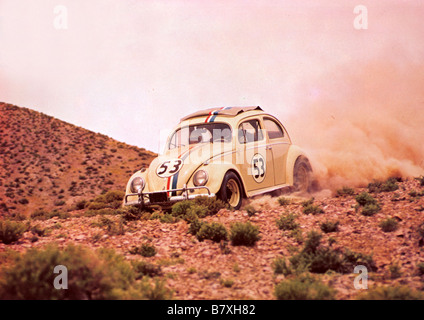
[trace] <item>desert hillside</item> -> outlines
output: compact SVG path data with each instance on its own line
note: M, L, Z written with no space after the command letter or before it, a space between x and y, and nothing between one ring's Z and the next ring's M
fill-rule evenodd
M67 210L76 202L84 198L97 195L110 190L124 190L126 182L134 171L150 162L155 154L140 148L116 141L104 135L87 130L32 110L0 102L0 215L30 214L39 209L51 209Z

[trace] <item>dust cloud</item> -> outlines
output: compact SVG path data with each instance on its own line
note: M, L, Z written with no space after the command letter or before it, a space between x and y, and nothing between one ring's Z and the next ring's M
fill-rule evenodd
M343 186L360 187L375 179L385 179L392 176L403 177L415 177L424 174L424 65L405 61L400 62L392 60L377 60L370 62L356 63L351 66L330 70L325 77L311 81L302 87L299 107L289 121L294 142L304 148L310 157L315 174L321 187L333 190Z

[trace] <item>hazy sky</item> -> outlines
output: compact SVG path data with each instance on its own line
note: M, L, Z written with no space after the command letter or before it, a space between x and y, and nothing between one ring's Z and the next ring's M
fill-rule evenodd
M158 151L159 135L161 128L167 132L185 115L201 108L220 106L259 105L284 120L293 116L306 100L320 98L319 79L331 78L349 66L354 68L369 60L402 56L407 61L424 61L424 5L422 1L370 1L366 0L344 1L248 1L216 1L64 0L0 0L0 101L34 109L88 129L108 135L120 141ZM354 7L363 4L368 10L368 30L354 29ZM67 12L67 29L57 29L58 17L63 18L63 12ZM63 5L66 11L53 11Z

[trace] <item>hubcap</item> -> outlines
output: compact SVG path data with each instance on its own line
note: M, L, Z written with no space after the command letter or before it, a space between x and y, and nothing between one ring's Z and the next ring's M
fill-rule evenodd
M240 190L238 185L236 181L232 179L230 179L227 183L226 187L227 195L227 200L230 205L230 206L235 207L238 205L240 198Z
M297 176L296 174L297 180L297 189L301 191L306 191L306 190L308 187L309 180L309 176L307 168L305 166L301 166L297 172Z

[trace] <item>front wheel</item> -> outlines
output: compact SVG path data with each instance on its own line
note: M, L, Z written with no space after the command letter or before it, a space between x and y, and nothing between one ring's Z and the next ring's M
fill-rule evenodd
M224 202L229 204L233 209L237 210L241 208L243 198L242 193L241 183L239 179L235 173L230 172L225 175L220 191L218 193L218 198Z
M312 169L309 162L307 158L303 157L299 157L296 161L294 168L293 174L294 188L295 191L305 192L309 192L311 188L312 184Z

